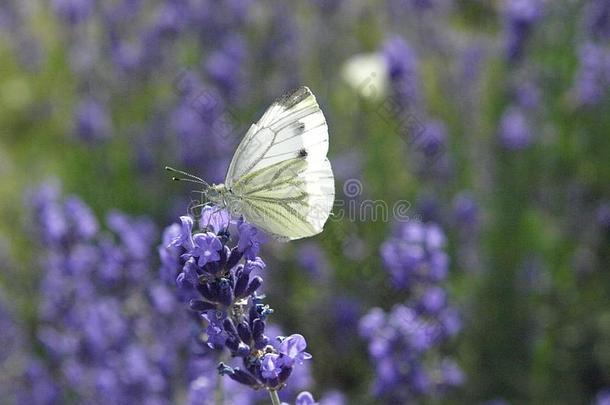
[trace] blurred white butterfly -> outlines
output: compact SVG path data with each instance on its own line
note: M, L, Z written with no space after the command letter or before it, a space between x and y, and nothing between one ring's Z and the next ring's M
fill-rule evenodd
M200 178L171 168L166 169L186 175L204 185L203 193L209 201L220 207L226 207L234 215L243 215L244 219L279 239L290 240L299 239L320 233L330 214L334 200L334 178L330 162L326 157L328 149L328 128L325 118L309 88L302 87L279 98L268 108L259 121L251 126L237 148L229 167L224 184L210 185Z

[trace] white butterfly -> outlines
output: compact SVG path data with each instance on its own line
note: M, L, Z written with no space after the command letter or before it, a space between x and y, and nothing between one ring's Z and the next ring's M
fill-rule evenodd
M334 200L334 178L330 163L326 156L328 149L328 129L325 118L309 88L302 87L281 97L268 108L259 121L251 126L237 148L229 167L224 184L210 185L196 176L186 174L204 184L203 192L209 201L221 207L226 207L234 215L243 215L244 219L272 235L285 240L299 239L320 233L330 214Z

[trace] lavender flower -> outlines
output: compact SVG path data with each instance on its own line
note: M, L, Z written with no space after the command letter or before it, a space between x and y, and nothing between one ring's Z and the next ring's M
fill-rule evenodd
M242 253L248 260L255 260L260 249L260 245L265 241L264 236L256 228L249 224L241 221L238 225L239 238L238 245L238 251Z
M76 24L86 20L91 14L95 3L91 0L53 0L51 4L54 10L62 19L71 24Z
M314 399L310 392L304 391L297 396L296 400L295 405L317 405L318 403L314 401Z
M505 43L507 59L511 61L517 61L521 58L526 43L530 35L534 25L542 17L543 11L541 0L511 0L504 2L503 18L505 27Z
M181 229L179 233L175 234L168 246L177 247L182 247L187 250L192 250L195 246L193 239L192 232L194 222L192 218L187 216L180 217L181 225Z
M110 118L107 111L99 101L92 98L85 98L81 100L76 108L75 119L75 134L81 139L87 141L98 141L108 138L111 134L111 125Z
M609 405L610 403L610 389L603 389L597 393L594 404L597 405Z
M579 68L576 75L573 91L578 105L594 105L599 103L603 96L607 94L607 90L610 85L610 53L602 46L592 43L586 43L579 46Z
M421 150L428 161L435 161L443 154L446 148L447 136L447 131L445 126L441 121L431 120L425 124L425 130L419 139L416 140L416 147Z
M205 62L206 70L211 79L227 98L234 100L239 94L243 81L244 74L242 68L246 58L246 47L245 42L240 36L229 36L223 43L221 48L210 55Z
M242 360L242 366L234 366L221 362L218 367L220 374L227 375L233 380L255 389L263 388L274 391L282 389L295 368L312 357L305 351L306 343L302 335L296 334L286 337L277 337L277 345L273 346L265 331L267 317L273 312L257 293L263 282L262 277L254 274L266 266L261 258L257 256L263 236L257 229L240 219L232 228L225 221L227 214L207 210L198 225L208 231L193 229L195 221L188 217L181 217L182 227L177 235L179 227L175 224L166 230L164 239L171 241L167 246L168 251L161 256L171 259L167 262L177 264L177 281L183 296L190 297L189 308L199 314L198 320L203 323L205 330L200 344L215 349L226 348L234 358ZM232 235L236 235L238 240L231 240ZM179 257L180 262L172 261ZM189 242L192 234L193 243Z
M532 141L532 134L524 112L520 108L514 107L509 107L503 114L501 118L499 130L499 136L502 146L511 151L516 151L524 149L528 147Z
M418 60L414 50L411 47L404 39L398 36L393 36L384 42L382 52L386 60L389 75L397 100L403 107L410 106L418 101L419 97L419 92L418 83L419 79L418 72Z
M606 231L610 231L610 203L604 200L599 206L596 211L596 216L597 222L602 229Z
M391 238L384 243L381 248L381 255L393 281L395 288L404 289L417 285L421 282L437 282L444 279L448 271L448 257L443 250L445 242L445 236L437 225L432 224L428 225L419 222L409 221L398 229L397 237Z
M221 258L219 252L222 248L222 243L214 234L210 232L198 233L193 236L193 240L195 245L192 251L192 256L198 258L197 265L201 267L205 266L207 263L216 262Z
M441 360L431 360L438 357L438 346L460 330L460 322L456 311L448 305L447 294L440 284L447 274L447 257L443 250L445 241L444 234L437 225L428 225L417 222L409 222L400 226L395 235L383 244L381 254L394 282L395 287L406 289L411 297L403 304L396 304L388 314L380 308L371 309L360 321L360 334L368 340L370 355L374 362L376 373L373 389L374 393L393 403L405 403L419 397L439 394L449 387L461 385L464 379L461 370L451 359L440 356Z
M522 108L527 109L532 109L537 107L540 105L541 97L541 93L540 89L537 85L533 80L524 80L516 86L515 94L515 98L517 102Z
M321 397L320 401L320 405L345 405L348 403L346 398L344 394L336 389L331 391L327 392Z
M225 210L221 210L215 209L211 206L207 206L202 209L201 215L201 219L199 221L200 227L203 229L210 229L210 231L216 234L221 234L225 232L229 226L230 222L230 217L229 213Z
M12 403L21 390L26 390L29 388L18 378L19 371L15 370L15 365L23 361L26 356L24 352L24 334L17 322L12 309L7 304L5 292L0 289L0 393L0 397L8 403ZM41 378L41 383L45 383Z
M297 260L300 266L306 270L314 279L319 279L328 275L330 265L322 248L317 244L313 242L306 242L300 246L297 256Z
M171 112L169 118L170 131L178 137L178 157L187 168L191 168L204 173L213 180L222 180L224 173L225 162L217 156L227 155L233 148L231 118L225 111L225 101L217 90L212 87L201 85L198 78L190 74L186 74L177 82L178 89L181 93L176 105ZM206 148L201 148L201 141L206 141Z
M58 371L54 381L49 382L49 387L59 387L55 390L37 385L52 397L72 396L78 400L93 403L132 403L136 402L173 403L177 394L174 390L182 384L186 385L187 374L182 357L190 345L190 321L180 305L175 293L151 274L151 249L156 233L149 220L142 218L133 219L115 211L108 215L106 222L113 234L100 232L90 209L78 197L61 198L58 188L47 186L34 193L27 200L32 202L33 216L38 231L34 234L42 245L40 255L44 269L41 281L38 325L36 335L45 357L49 358L51 368ZM54 223L63 224L59 229Z
M30 360L26 366L21 379L16 397L16 404L28 404L53 405L61 402L61 397L59 388L53 380L49 370L40 362L36 360Z
M610 4L604 0L594 0L587 3L585 11L584 28L592 39L602 42L610 40Z
M459 223L460 229L464 228L471 230L476 226L479 220L479 207L477 202L469 192L462 192L455 197L453 201L453 215L457 224Z
M294 334L281 340L278 351L281 354L282 364L288 367L292 367L295 363L301 365L302 365L305 360L311 359L311 355L305 351L306 346L306 342L303 336L299 334Z

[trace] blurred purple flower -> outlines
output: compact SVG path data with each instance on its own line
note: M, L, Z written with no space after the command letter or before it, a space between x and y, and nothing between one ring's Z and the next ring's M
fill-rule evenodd
M463 381L460 368L453 362L439 353L439 346L460 330L461 325L456 311L448 305L447 294L441 283L447 275L448 259L444 251L445 237L440 227L432 223L408 222L398 228L395 236L390 237L381 248L381 254L394 282L394 287L405 289L411 294L407 303L395 305L389 313L375 307L362 317L359 323L360 335L368 341L369 353L375 367L375 378L373 392L391 403L403 403L427 396L437 396L447 387L461 385Z
M610 85L610 53L602 46L588 42L579 46L579 68L577 72L573 89L577 103L583 105L594 105L598 103L607 92Z
M435 160L443 153L446 148L447 135L446 126L440 121L435 120L425 123L425 130L421 136L416 142L417 147L422 151L427 159Z
M415 52L407 42L401 36L392 36L383 43L382 52L386 60L388 69L388 74L391 81L392 88L395 93L399 103L404 107L410 106L419 100L419 90L418 59Z
M328 274L329 266L324 250L317 244L313 242L304 242L299 248L296 257L299 265L307 271L311 277L318 279Z
M533 27L536 22L542 18L543 12L543 3L539 0L505 0L503 3L503 12L505 43L507 58L511 61L518 61L522 56L526 42L530 35Z
M53 380L49 370L41 363L36 360L32 360L28 363L21 382L17 396L17 404L53 405L62 402L59 388Z
M381 247L381 255L385 265L391 275L395 287L401 289L408 288L420 281L429 281L434 282L444 279L448 267L447 256L443 251L445 236L436 225L410 221L399 226L397 237L388 239Z
M70 24L76 24L86 20L92 13L94 6L94 0L52 0L51 3L53 9L58 16Z
M479 207L477 202L469 192L462 192L455 197L453 201L453 215L456 222L462 228L471 229L477 225L479 218Z
M594 405L610 405L610 389L604 389L600 391L596 394Z
M180 309L177 296L150 274L152 246L156 238L155 227L145 218L134 219L115 211L108 214L106 223L112 234L101 232L91 211L83 202L75 197L62 199L57 189L47 186L32 194L36 197L28 199L35 223L40 223L50 210L65 223L60 240L46 236L46 230L32 234L42 244L39 256L45 271L41 278L37 336L42 353L63 385L46 384L43 376L35 385L38 392L29 394L30 403L52 403L44 399L32 399L31 394L40 397L59 398L69 394L62 387L70 387L69 396L80 402L95 397L115 403L132 403L137 402L172 403L175 395L169 381L186 383L186 373L181 358L189 346L189 321L186 313Z
M75 134L81 139L85 141L97 141L105 139L111 136L112 127L110 117L106 109L99 100L94 99L90 97L86 97L80 101L76 108L75 117Z
M206 70L210 78L228 99L235 99L239 94L240 89L243 85L244 74L243 67L247 55L247 48L244 39L238 36L234 35L226 38L222 44L221 48L211 53L205 61Z
M155 28L161 35L168 36L173 36L180 32L186 24L188 20L188 9L185 3L178 1L168 1L162 3L157 9L154 29Z
M610 229L610 203L606 201L601 203L597 209L596 216L597 222L602 229L609 231Z
M514 107L510 107L505 110L500 120L499 135L501 145L508 150L515 151L522 150L528 147L532 141L532 133L524 112L520 108Z
M314 399L311 393L304 391L299 394L296 399L295 404L296 405L318 405L318 404Z
M518 84L516 90L515 98L518 103L522 108L529 109L535 108L539 106L541 101L541 92L539 87L533 81L529 80L525 80Z
M584 22L585 28L591 38L601 42L610 40L610 3L605 0L592 0L587 3L585 11L585 17Z
M320 401L320 405L345 405L348 403L346 397L342 392L336 390L332 390L334 391L327 392L321 397Z

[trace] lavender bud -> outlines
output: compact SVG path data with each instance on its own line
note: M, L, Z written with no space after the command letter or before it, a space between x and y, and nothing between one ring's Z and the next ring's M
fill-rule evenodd
M225 245L224 248L219 251L220 258L218 263L219 265L219 267L224 267L230 254L231 253L229 248Z
M255 319L252 324L252 336L254 340L257 340L263 335L265 327L265 323L261 320L259 319Z
M242 342L240 342L236 351L236 355L239 357L243 357L244 358L250 355L251 350L250 346Z
M231 318L226 318L223 322L223 326L226 332L233 336L234 337L239 337L237 330L234 323Z
M239 261L242 257L243 255L236 247L232 249L230 254L227 260L226 267L230 269L234 267Z
M245 293L245 292L248 286L249 279L249 275L244 271L237 277L237 280L235 286L235 296L240 298L249 295Z
M244 269L244 265L242 264L240 264L235 267L235 269L234 274L236 278L239 278L243 273Z
M262 334L260 338L256 340L255 344L256 348L260 350L269 344L269 339L266 335Z
M233 289L232 288L229 279L221 279L218 285L219 288L218 301L225 306L229 306L233 303L234 299Z
M233 374L229 374L230 378L242 384L244 384L256 389L260 385L256 378L250 374L236 367Z
M233 355L239 350L239 346L241 342L236 338L234 337L230 337L232 338L228 338L225 342L225 346L230 350Z
M261 277L260 276L256 276L249 283L244 295L248 296L252 294L261 286L263 281Z
M246 322L242 322L237 325L237 328L239 336L243 342L250 342L252 338L252 334Z
M192 299L189 303L189 308L194 311L200 312L204 312L208 310L216 310L217 308L215 304L201 300Z
M209 301L213 302L217 302L219 301L218 296L218 294L214 292L209 283L200 284L197 286L197 289L202 296Z

